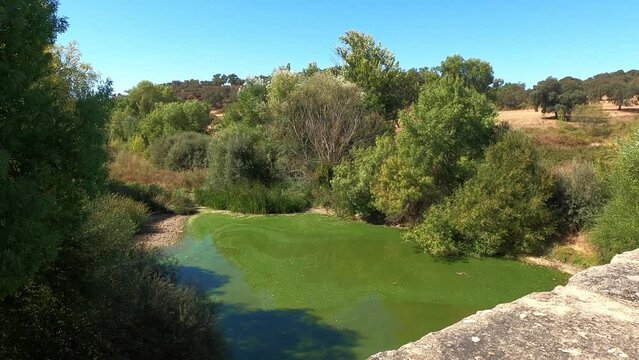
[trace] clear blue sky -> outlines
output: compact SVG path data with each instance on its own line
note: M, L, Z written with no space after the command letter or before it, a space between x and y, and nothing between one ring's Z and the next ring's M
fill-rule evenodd
M381 1L327 0L323 1L199 0L106 0L102 1L60 0L59 14L69 19L69 30L58 38L58 44L76 40L84 59L104 76L113 79L116 92L122 92L144 79L156 82L191 79L207 80L215 73L235 73L240 76L268 74L277 66L289 63L296 70L315 60L320 67L332 66L337 61L334 50L339 43L338 36L349 30L358 30L370 34L393 52L403 68L434 66L450 54L481 58L492 63L496 76L510 82L524 82L529 86L550 75L561 77L569 75L582 78L601 72L639 68L639 0L530 1L512 0Z

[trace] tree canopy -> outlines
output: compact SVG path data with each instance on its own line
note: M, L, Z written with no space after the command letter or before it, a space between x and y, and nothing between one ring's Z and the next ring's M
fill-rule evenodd
M93 70L78 61L74 48L52 48L57 33L65 29L66 21L56 16L57 2L17 0L3 6L3 17L13 19L9 24L0 27L0 81L3 85L0 90L0 200L0 236L3 240L0 244L0 297L10 294L34 276L41 267L55 259L60 242L68 238L82 220L81 201L104 188L106 175L104 170L105 150L104 128L109 108L111 90L109 82L98 85Z
M549 76L546 80L541 81L534 86L530 94L530 98L536 110L540 109L543 114L552 112L557 116L561 113L569 115L576 105L587 103L587 96L583 88L582 82L578 79L567 77L560 80Z
M386 119L392 120L396 118L398 111L407 105L402 88L410 85L406 83L407 78L402 71L393 54L379 43L376 43L372 37L363 33L354 31L349 31L339 37L344 46L337 47L336 51L343 63L341 67L343 76L348 80L358 85L365 91L367 104L370 108L379 110Z
M495 108L486 96L467 86L461 77L444 76L439 79L425 84L416 103L411 111L402 113L401 120L402 128L397 137L397 154L389 157L381 166L377 180L372 189L375 199L375 207L389 215L419 217L425 207L440 200L457 186L467 175L468 160L479 157L487 145L491 142L496 114Z

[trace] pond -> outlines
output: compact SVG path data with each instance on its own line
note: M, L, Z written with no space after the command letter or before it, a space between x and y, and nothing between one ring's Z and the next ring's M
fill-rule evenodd
M567 281L568 276L559 272L514 261L498 259L467 259L455 261L442 260L417 252L412 245L401 240L401 230L356 222L315 214L268 216L243 216L214 213L206 213L191 219L183 242L170 250L180 264L182 281L198 286L214 301L222 302L219 312L219 322L235 359L362 359L376 352L395 348L449 325L477 311L510 301L532 292L549 290Z

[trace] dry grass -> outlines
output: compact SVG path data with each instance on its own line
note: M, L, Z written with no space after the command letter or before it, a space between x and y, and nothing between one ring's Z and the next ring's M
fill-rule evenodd
M498 120L502 122L507 122L515 129L520 129L524 130L531 129L552 129L557 127L560 122L551 117L555 114L546 114L547 116L543 117L541 112L535 112L534 109L525 109L523 110L508 110L499 112ZM639 111L639 106L622 107L622 110L618 110L616 105L606 102L601 102L600 104L603 110L610 115L611 124L620 122L631 123L636 122Z
M138 154L125 151L117 151L108 166L109 178L113 180L125 183L155 184L169 190L182 189L187 189L191 190L199 186L203 183L206 176L206 170L198 170L178 172L165 169L158 168L145 158Z

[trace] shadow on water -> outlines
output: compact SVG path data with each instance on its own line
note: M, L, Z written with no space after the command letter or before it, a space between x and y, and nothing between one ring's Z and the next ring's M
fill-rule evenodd
M347 359L357 359L353 350L357 343L358 335L353 331L335 328L325 324L307 310L297 309L255 310L236 305L223 305L219 311L219 323L230 346L233 359L243 360L248 359Z
M358 335L354 331L336 328L325 324L308 310L302 309L284 309L268 310L250 309L242 305L211 303L211 310L217 314L217 321L231 350L232 358L237 360L252 359L279 359L283 360L294 359L357 359L353 349L357 346ZM197 267L189 266L179 266L179 278L181 283L193 286L207 295L219 293L215 291L229 282L230 277Z
M217 289L229 282L229 277L225 275L221 275L214 272L197 267L189 266L179 266L179 279L180 283L193 286L203 293L207 294L216 293L212 291Z

